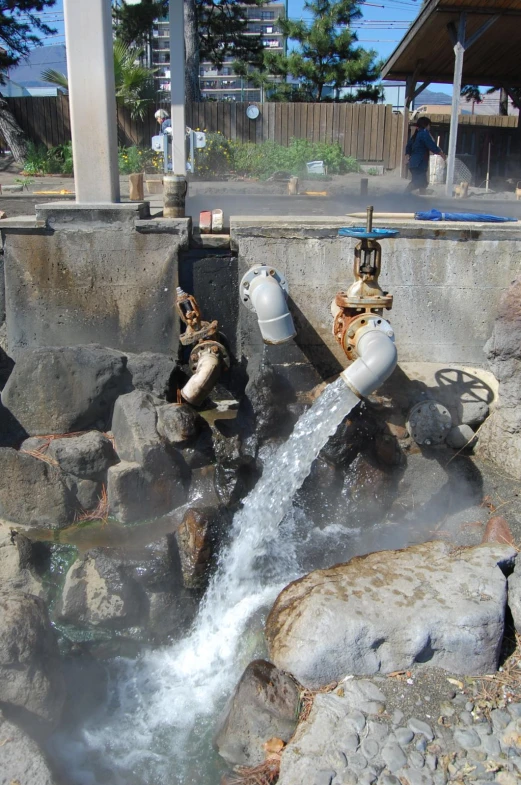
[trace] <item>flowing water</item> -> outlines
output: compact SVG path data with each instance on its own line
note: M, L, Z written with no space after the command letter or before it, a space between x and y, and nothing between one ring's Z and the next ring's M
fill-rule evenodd
M211 751L211 737L217 716L248 661L260 652L263 615L281 589L303 572L298 553L302 530L292 519L292 499L307 476L319 451L359 400L340 379L329 386L297 423L291 436L266 462L263 475L234 518L229 546L223 550L215 573L189 636L167 647L147 653L137 660L118 659L111 667L109 694L106 704L80 728L62 731L53 738L53 749L67 773L70 782L85 785L120 785L132 783L151 785L213 785L218 781L217 760Z

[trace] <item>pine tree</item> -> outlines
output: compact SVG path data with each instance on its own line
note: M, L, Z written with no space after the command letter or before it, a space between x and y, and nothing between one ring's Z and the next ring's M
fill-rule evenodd
M287 38L297 42L298 47L286 55L269 52L264 53L263 69L275 76L283 77L291 76L299 80L303 90L314 102L324 100L324 86L332 86L336 101L340 87L357 85L360 89L346 100L367 100L376 101L380 98L381 90L373 84L379 74L381 64L375 61L376 53L358 46L356 33L350 27L352 23L361 17L361 11L355 0L305 0L304 10L311 13L313 18L310 24L303 21L280 20L279 25Z

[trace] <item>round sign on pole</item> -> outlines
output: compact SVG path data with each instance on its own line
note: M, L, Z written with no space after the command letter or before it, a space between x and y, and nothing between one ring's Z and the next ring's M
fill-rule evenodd
M247 107L246 112L247 116L250 120L254 120L258 118L259 114L260 114L259 109L257 106L252 104Z

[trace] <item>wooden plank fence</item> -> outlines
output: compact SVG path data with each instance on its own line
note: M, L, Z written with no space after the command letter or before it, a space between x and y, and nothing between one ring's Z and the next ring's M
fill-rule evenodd
M203 102L186 105L186 122L191 128L223 133L229 139L255 144L270 140L287 146L294 137L316 142L338 142L345 154L364 162L379 164L390 170L400 165L402 115L393 111L391 105L357 104L268 103L256 104L261 112L256 120L249 120L246 113L249 102ZM18 123L34 143L51 147L70 141L70 120L68 96L59 95L55 97L34 98L30 97L6 99ZM474 154L479 162L490 143L494 146L494 158L498 161L519 147L517 117L463 115L459 117L458 153ZM119 143L124 146L138 145L149 146L151 138L158 130L158 124L154 117L155 107L151 105L144 120L133 120L126 109L118 108L117 114ZM450 115L432 116L434 136L440 135L442 148L447 149Z

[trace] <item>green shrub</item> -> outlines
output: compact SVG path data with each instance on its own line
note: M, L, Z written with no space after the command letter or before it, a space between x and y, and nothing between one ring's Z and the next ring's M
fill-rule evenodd
M29 142L27 146L27 150L23 172L27 175L39 175L54 174L73 175L72 143L70 141L64 144L54 147L48 149L44 146Z
M232 154L231 150L232 142L219 132L206 133L206 146L196 150L196 174L199 176L221 176L230 173L232 166Z
M152 150L151 148L135 146L126 148L120 147L118 152L119 174L130 174L152 171L156 171L163 168L163 154Z
M328 174L339 174L359 170L358 164L355 159L345 156L340 145L336 143L313 142L303 139L292 139L288 148L271 141L264 142L257 145L246 143L231 142L234 169L237 173L264 178L271 176L274 172L282 170L301 176L306 174L306 163L316 160L322 160L327 167Z

